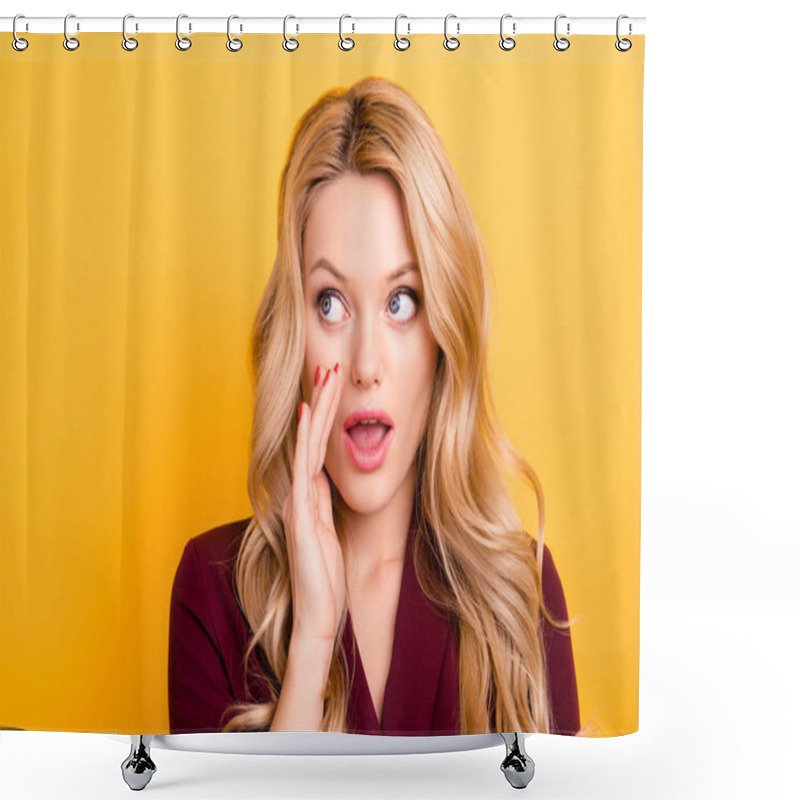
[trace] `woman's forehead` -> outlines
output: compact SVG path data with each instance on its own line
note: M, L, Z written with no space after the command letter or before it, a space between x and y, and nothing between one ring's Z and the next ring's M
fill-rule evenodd
M306 278L321 272L344 283L350 280L377 279L382 282L397 278L399 270L412 271L416 265L398 192L384 183L373 191L362 186L350 189L360 181L369 181L368 177L356 177L348 181L343 177L321 190L311 207L303 238L303 267Z

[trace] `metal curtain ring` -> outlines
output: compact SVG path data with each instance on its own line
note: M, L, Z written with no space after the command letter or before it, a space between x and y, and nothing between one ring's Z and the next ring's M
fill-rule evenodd
M63 44L64 48L70 51L76 50L80 44L77 38L69 36L67 30L69 18L76 18L75 14L70 13L65 16L64 21L64 40ZM76 28L79 32L79 23Z
M123 17L122 24L122 31L123 37L121 47L127 51L134 51L138 46L138 39L128 36L126 30L126 23L129 18L134 18L134 14L127 14ZM138 24L137 26L136 25L138 31Z
M284 40L282 44L285 51L292 52L298 49L300 44L298 39L287 35L287 23L289 19L297 19L292 15L287 15L284 17L283 32Z
M554 44L555 49L559 51L564 51L568 49L570 45L570 43L568 39L559 36L558 31L558 20L568 16L564 14L560 14L555 17L554 30L555 39ZM568 21L567 26L567 36L570 32L570 24Z
M512 50L515 46L515 40L511 37L504 36L504 22L506 18L512 17L512 14L503 14L500 20L500 40L499 45L502 50L507 51ZM512 23L512 33L515 33L515 23Z
M352 38L343 36L342 28L343 26L343 20L346 18L352 19L351 15L345 14L339 18L339 48L346 51L352 50L355 46L355 42ZM353 23L353 31L356 29Z
M239 19L239 15L229 15L227 23L227 39L226 46L229 51L233 52L237 52L241 50L243 46L242 40L231 36L231 22L233 18Z
M451 13L446 16L444 20L444 37L443 46L449 51L455 51L460 45L460 40L456 37L450 37L448 34L448 22L450 18L457 18L457 15ZM456 30L456 34L458 35L460 28L460 23L457 21Z
M29 42L25 39L17 36L16 30L17 20L21 18L26 18L21 13L14 16L12 24L12 33L13 37L12 44L13 48L18 51L23 51L27 49Z
M410 39L404 37L400 37L398 31L398 24L400 19L403 18L407 19L406 15L401 14L396 16L395 21L395 38L394 47L400 51L408 50L411 45ZM409 35L410 33L410 24L407 24Z
M182 51L186 51L191 47L192 43L190 39L181 35L180 30L180 20L183 18L188 18L188 14L179 14L176 19L176 48ZM188 27L191 34L191 22Z
M616 26L616 35L617 41L615 42L615 46L618 51L625 52L631 49L632 43L628 38L620 38L620 22L624 17L625 19L630 18L626 15L621 15L617 17Z

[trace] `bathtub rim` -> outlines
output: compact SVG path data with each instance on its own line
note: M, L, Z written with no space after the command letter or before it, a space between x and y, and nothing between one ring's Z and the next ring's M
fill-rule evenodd
M252 755L377 755L443 753L475 750L504 745L503 736L499 733L434 736L401 736L310 731L290 732L247 732L168 734L153 734L149 748L193 752ZM132 734L119 734L101 733L104 737L130 744ZM533 734L521 733L523 740Z

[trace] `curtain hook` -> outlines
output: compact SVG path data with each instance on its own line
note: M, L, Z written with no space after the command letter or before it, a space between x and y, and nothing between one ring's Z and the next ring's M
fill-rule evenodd
M23 51L27 49L29 42L25 39L17 36L16 30L17 20L20 18L26 18L21 13L14 16L12 24L12 33L13 37L12 44L13 48L18 51Z
M231 23L232 19L239 19L239 15L229 15L227 23L227 39L226 46L229 51L233 52L237 52L241 50L243 46L242 40L231 36Z
M355 42L353 38L343 36L342 27L343 29L343 20L346 18L352 19L351 15L345 14L340 17L339 24L339 48L346 51L352 50L355 46ZM355 29L354 23L352 25L352 33Z
M567 18L566 14L560 14L555 17L554 30L555 37L554 46L557 51L564 51L568 49L570 45L570 43L568 39L559 36L558 31L558 20L562 18ZM567 36L570 32L570 23L567 21Z
M443 45L447 50L452 51L456 50L460 45L460 40L456 37L450 37L447 30L449 18L457 18L457 15L451 13L446 16L444 20L444 40ZM458 35L460 28L460 24L457 20L456 27L456 35Z
M400 37L398 31L398 23L401 18L409 19L406 15L402 14L395 17L395 40L394 45L397 50L404 51L408 49L411 45L410 39L404 37ZM408 32L410 35L410 23L407 22Z
M176 19L176 48L182 51L188 50L192 44L191 39L183 36L180 32L180 20L183 18L188 18L188 14L179 14ZM191 23L189 23L189 31L191 34Z
M290 19L296 19L296 17L292 15L287 15L284 17L283 30L284 40L282 44L284 50L292 52L298 49L300 44L298 39L287 35L287 21Z
M70 13L65 16L64 21L64 40L63 44L64 48L70 51L76 50L80 44L79 40L75 37L69 36L68 31L67 32L69 18L76 18L75 14ZM79 31L79 22L76 25L76 31Z
M500 48L506 51L512 50L515 46L515 40L511 37L505 36L503 31L505 19L513 16L512 14L503 14L500 20L500 40L499 44ZM515 23L512 23L512 33L515 33Z
M138 41L136 38L128 36L126 30L126 23L129 18L134 18L134 14L127 14L123 17L122 24L122 29L123 39L121 45L126 51L134 51L138 46ZM138 32L138 23L136 26Z
M617 41L615 42L615 46L618 51L625 52L631 49L632 43L628 38L620 38L620 22L623 18L628 19L628 15L621 15L617 17L616 24L616 35ZM631 30L629 23L629 34Z

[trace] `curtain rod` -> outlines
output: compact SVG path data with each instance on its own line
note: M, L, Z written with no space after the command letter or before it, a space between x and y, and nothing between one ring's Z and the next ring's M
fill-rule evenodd
M338 33L341 25L342 33L394 33L396 23L400 35L427 34L444 34L445 17L357 17L343 14L343 17L315 17L287 16L287 31L292 34L309 33ZM616 35L617 17L573 17L558 14L558 36L581 35ZM495 33L500 34L500 17L460 17L449 14L447 31L450 36ZM515 17L509 13L502 22L505 36L539 33L554 33L556 17ZM69 35L103 32L122 32L122 17L85 17L70 15L67 21ZM284 17L234 17L231 21L231 30L237 33L284 33ZM129 14L126 25L128 36L137 33L176 32L177 17L138 17ZM200 32L227 33L229 18L181 15L180 26L182 36ZM17 33L64 33L65 17L31 17L20 15L16 27ZM620 21L620 35L643 34L646 18L624 16ZM0 31L12 32L13 17L0 17Z

